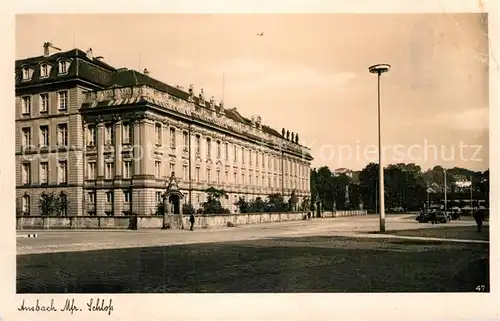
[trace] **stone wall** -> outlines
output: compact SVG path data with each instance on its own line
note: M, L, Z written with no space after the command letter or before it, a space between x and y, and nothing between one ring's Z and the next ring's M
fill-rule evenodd
M130 217L124 216L115 217L101 216L79 216L57 217L23 216L17 218L17 230L28 229L127 229L130 225ZM199 229L227 227L229 225L239 225L267 223L302 220L308 212L297 212L293 213L255 213L233 214L209 215L196 215L195 224L195 228ZM138 220L137 225L139 229L161 229L163 222L163 216L138 216ZM323 213L323 217L355 216L366 215L366 211L338 211L334 213L330 212ZM184 215L183 220L185 227L189 227L189 215Z

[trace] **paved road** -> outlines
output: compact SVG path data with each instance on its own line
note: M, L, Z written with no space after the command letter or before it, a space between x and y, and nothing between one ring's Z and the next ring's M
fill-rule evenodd
M364 217L351 217L320 219L314 219L310 221L298 221L241 226L232 228L210 229L192 231L174 230L139 230L135 231L125 230L57 230L29 231L29 233L37 233L39 238L17 238L17 255L41 253L83 251L107 249L190 244L266 239L282 237L315 236L319 235L326 236L344 236L383 237L368 233L378 231L378 216L369 215ZM418 229L438 229L443 227L460 226L473 226L475 222L467 221L453 221L447 224L420 224L412 219L415 215L402 214L386 216L386 231L396 231ZM18 231L18 235L28 234L28 231ZM406 236L397 236L403 238Z

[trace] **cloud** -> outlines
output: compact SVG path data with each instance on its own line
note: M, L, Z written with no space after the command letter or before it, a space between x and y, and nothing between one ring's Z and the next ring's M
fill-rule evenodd
M252 92L270 89L288 89L304 87L305 86L309 88L314 87L334 89L338 86L346 84L353 80L357 76L351 72L336 72L332 73L300 65L289 66L279 63L268 61L253 59L237 59L225 63L217 67L219 73L223 72L227 74L228 78L231 82L231 89L243 92Z

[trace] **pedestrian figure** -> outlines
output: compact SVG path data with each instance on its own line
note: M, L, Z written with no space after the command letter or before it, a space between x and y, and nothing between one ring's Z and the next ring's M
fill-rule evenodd
M431 218L432 224L437 224L437 212L435 210L431 210L430 214Z
M473 216L476 222L477 226L477 231L480 232L482 231L482 227L484 219L485 213L485 211L481 209L476 209L478 210L474 211Z
M193 214L191 214L189 219L190 223L190 230L193 231L194 229L195 218Z
M309 221L311 218L311 212L308 212L307 216Z

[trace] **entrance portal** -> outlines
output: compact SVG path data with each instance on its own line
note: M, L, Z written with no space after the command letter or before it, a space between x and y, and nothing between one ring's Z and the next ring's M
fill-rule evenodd
M174 229L183 229L183 218L182 203L181 201L184 197L183 193L178 189L177 181L175 177L175 173L173 171L167 186L166 191L163 195L163 203L164 207L163 220L163 229L171 228Z

